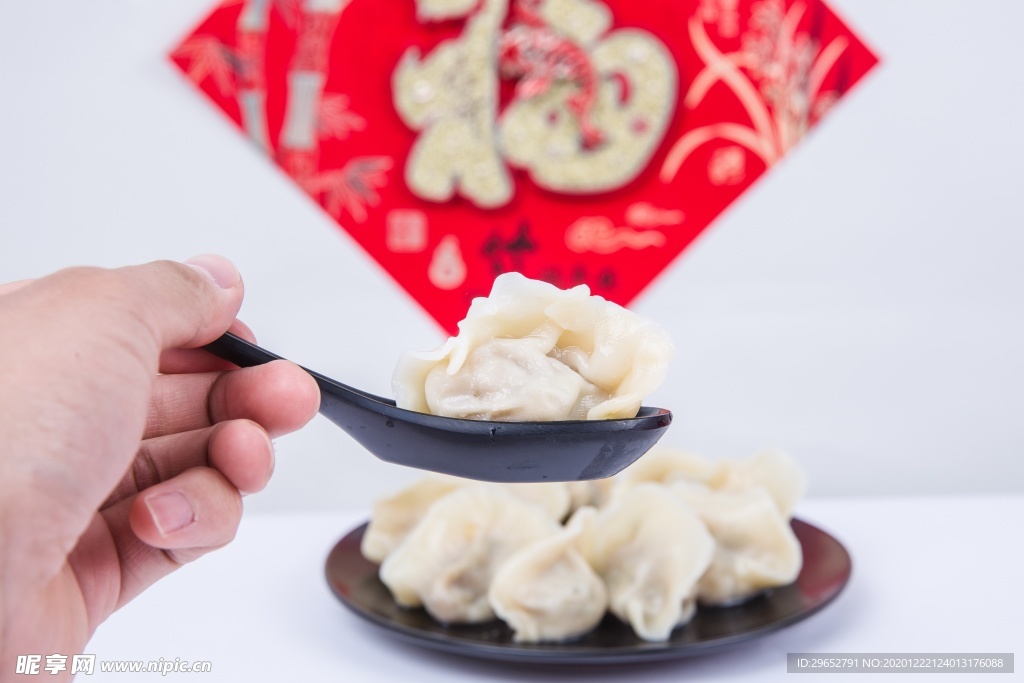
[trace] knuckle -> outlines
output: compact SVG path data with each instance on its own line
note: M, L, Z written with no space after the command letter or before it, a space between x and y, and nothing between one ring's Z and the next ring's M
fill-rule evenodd
M144 298L131 278L119 269L80 266L61 270L39 282L39 305L45 307L56 324L75 333L76 354L111 372L122 373L126 377L137 378L140 371L147 375L156 368L159 348L154 348L154 336Z
M193 268L184 264L167 260L153 261L145 267L150 268L155 275L153 279L163 292L151 292L151 297L163 300L173 300L177 315L187 322L188 326L197 330L202 329L216 308L217 294L212 282Z
M151 262L144 267L148 268L159 274L162 281L176 281L183 286L197 290L204 290L207 284L206 279L193 268L185 264L169 260L164 259Z
M131 473L133 483L136 492L141 492L161 482L162 478L160 471L154 458L148 447L144 446L139 449L135 459L132 464Z
M211 298L213 294L213 289L208 279L188 265L168 260L158 260L144 266L154 273L156 282L163 288L172 290L175 297L179 297L186 305L188 310L197 310L204 306Z
M201 298L213 291L213 285L209 278L187 264L169 260L157 260L148 265L159 272L168 280L175 280L185 287L194 291L197 297Z
M102 325L108 330L118 331L123 329L126 321L130 324L127 330L131 333L138 332L138 324L145 324L143 315L145 303L143 296L122 271L91 267L75 267L58 272L54 277L57 282L56 290L62 296L71 296L89 304L82 307L97 324Z
M174 566L174 568L179 568L194 561L203 555L205 551L194 549L160 549L162 553Z
M118 271L96 267L80 266L61 270L52 277L64 286L61 290L75 295L92 299L111 300L119 301L129 298L132 293L129 285Z
M209 305L209 288L204 286L203 277L186 265L161 259L144 265L109 271L114 282L110 287L119 292L119 296L113 296L110 302L122 329L131 330L142 343L148 357L159 352L164 345L166 319L174 315L201 319L203 310ZM171 314L167 310L168 302L172 302L175 313Z

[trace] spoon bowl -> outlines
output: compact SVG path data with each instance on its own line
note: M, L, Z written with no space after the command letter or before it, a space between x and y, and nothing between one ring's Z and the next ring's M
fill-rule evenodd
M510 483L571 481L599 479L614 475L635 461L658 441L672 422L671 411L643 406L636 417L623 419L531 422L504 422L451 418L397 408L395 401L364 392L304 368L315 379L321 390L320 413L344 430L372 454L387 462L476 480ZM250 367L282 358L227 332L204 349L241 367Z

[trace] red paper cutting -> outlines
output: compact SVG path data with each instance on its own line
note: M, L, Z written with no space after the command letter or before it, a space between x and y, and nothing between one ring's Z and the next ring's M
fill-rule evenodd
M627 305L727 207L798 142L877 62L876 57L822 1L806 0L226 0L171 53L174 63L375 259L450 333L474 296L486 295L496 274L512 270L565 287L585 283L605 298Z

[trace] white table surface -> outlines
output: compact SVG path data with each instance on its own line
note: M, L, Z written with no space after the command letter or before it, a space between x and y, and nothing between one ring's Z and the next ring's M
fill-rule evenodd
M1024 495L998 496L842 498L806 500L796 514L836 535L850 550L855 566L850 584L833 604L809 619L777 633L718 654L646 665L538 669L457 657L406 645L344 610L329 591L322 571L328 551L343 534L366 518L365 512L247 515L234 543L163 580L102 625L85 650L101 660L211 660L212 674L169 674L211 681L413 681L417 683L490 680L507 681L629 680L634 681L703 680L785 680L787 652L1024 652L1021 575L1024 570L1021 529L1024 518ZM78 677L80 681L156 680L156 674L100 674ZM941 674L902 674L914 681L925 681ZM976 680L978 675L945 676L942 680ZM1018 673L981 679L996 681L1020 677ZM838 680L868 676L883 681L872 674L847 674ZM818 680L821 674L796 680Z

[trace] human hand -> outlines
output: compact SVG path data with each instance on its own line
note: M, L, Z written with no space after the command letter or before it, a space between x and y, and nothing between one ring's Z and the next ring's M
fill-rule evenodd
M0 286L0 681L14 674L17 654L79 653L99 623L158 579L234 538L242 510L241 496L264 488L273 470L272 437L296 430L310 420L319 407L319 390L310 376L286 360L240 370L197 349L229 329L252 340L251 331L234 319L243 298L243 282L234 267L222 257L202 256L185 264L162 262L113 270L82 268L66 270L39 280Z

